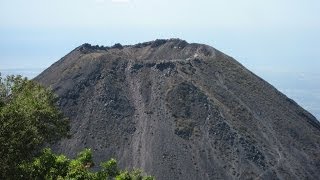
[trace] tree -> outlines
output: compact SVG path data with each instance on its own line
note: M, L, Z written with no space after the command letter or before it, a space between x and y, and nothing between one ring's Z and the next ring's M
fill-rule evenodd
M27 161L33 158L41 149L44 144L53 142L67 135L69 128L68 121L56 107L57 98L51 91L34 82L20 76L7 76L6 78L2 78L0 73L0 158L0 179L16 179L19 174L19 166L23 161Z
M138 170L128 171L123 171L119 170L116 160L112 159L106 162L101 163L101 170L97 172L90 171L90 169L93 165L92 157L92 153L90 149L86 149L79 153L75 159L69 159L65 157L67 156L53 154L50 149L44 149L41 155L37 157L31 162L20 165L20 167L24 173L24 179L56 179L95 180L115 179L118 180L151 180L155 179L151 176L143 176L142 171Z

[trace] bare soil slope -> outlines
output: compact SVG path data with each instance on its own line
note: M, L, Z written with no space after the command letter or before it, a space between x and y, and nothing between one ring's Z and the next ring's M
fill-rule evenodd
M71 120L71 138L62 140L53 146L55 150L73 156L83 148L92 147L96 163L114 157L119 160L120 166L141 168L161 180L180 179L184 180L231 179L314 179L320 178L320 124L313 116L262 79L252 73L232 58L207 45L191 44L178 39L159 40L127 46L116 45L112 47L93 46L85 44L75 49L34 79L45 86L51 87L60 98L59 105L63 111Z

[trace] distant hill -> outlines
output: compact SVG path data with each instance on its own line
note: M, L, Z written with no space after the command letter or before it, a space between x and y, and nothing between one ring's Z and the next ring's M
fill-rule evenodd
M6 77L8 75L22 75L24 77L28 77L26 78L31 79L35 77L41 73L45 68L24 68L20 69L0 69L0 71L3 77Z
M160 180L175 179L296 179L318 179L320 175L320 123L309 113L265 81L254 74L230 57L207 45L191 43L178 39L169 39L124 46L117 44L111 47L95 46L84 44L74 50L40 74L34 79L58 93L60 109L71 119L71 138L62 140L53 146L54 150L73 156L84 147L92 147L96 163L111 157L117 158L121 167L140 167Z

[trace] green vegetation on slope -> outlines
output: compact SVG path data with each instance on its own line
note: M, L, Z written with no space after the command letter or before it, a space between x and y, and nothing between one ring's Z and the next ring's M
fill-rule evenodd
M66 156L53 154L50 149L44 149L41 155L33 160L33 162L23 164L20 166L25 174L23 178L28 179L71 179L102 180L106 179L127 180L153 180L154 178L150 176L143 176L141 170L126 171L122 171L117 167L117 163L115 159L112 159L106 162L101 163L101 170L96 172L89 171L93 164L92 157L92 153L90 149L86 149L79 153L75 159L68 159Z

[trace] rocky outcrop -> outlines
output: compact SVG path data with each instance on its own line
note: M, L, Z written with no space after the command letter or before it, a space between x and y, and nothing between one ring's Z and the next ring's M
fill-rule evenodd
M83 148L88 147L93 149L96 163L114 157L119 160L120 166L141 168L158 179L316 179L320 176L320 124L313 116L262 79L252 73L232 58L209 46L191 43L178 39L158 40L132 45L123 46L119 44L111 47L84 45L78 47L39 75L35 80L48 87L52 88L59 97L59 107L71 121L71 138L62 140L53 146L54 150L73 156Z

